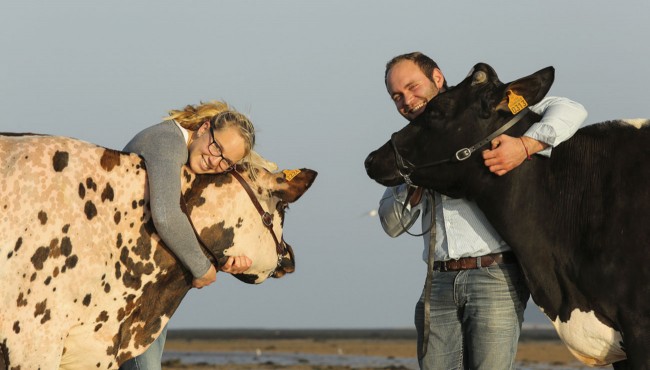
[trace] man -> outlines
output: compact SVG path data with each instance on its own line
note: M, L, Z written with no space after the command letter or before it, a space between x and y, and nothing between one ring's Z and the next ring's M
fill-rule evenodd
M402 186L387 189L380 203L379 214L383 228L392 237L398 236L413 224L421 212L424 235L424 261L428 260L429 242L433 248L434 260L430 293L430 312L424 312L425 289L416 306L415 321L418 337L418 356L421 369L477 369L492 370L513 369L518 340L529 293L510 247L503 241L474 202L462 199L453 199L429 190L417 189L405 208L407 186ZM491 141L491 148L482 153L485 164L491 172L501 176L518 166L530 155L536 153L549 156L552 148L573 135L586 118L587 113L581 105L567 99L548 97L530 109L544 117L519 138L503 134ZM431 99L447 89L445 78L435 62L424 54L416 52L395 57L386 66L385 81L388 92L399 113L407 119L412 120L423 112ZM428 337L424 338L425 332L425 315L429 315ZM432 207L435 207L435 225L432 224ZM428 342L426 348L421 348L423 342Z

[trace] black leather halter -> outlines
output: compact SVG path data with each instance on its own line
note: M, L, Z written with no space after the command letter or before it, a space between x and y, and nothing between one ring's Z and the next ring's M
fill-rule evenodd
M502 126L491 134L470 147L460 149L452 156L448 158L434 161L419 165L415 165L399 154L395 140L396 132L391 137L390 143L394 151L397 168L400 175L408 186L414 186L410 178L414 170L452 162L460 162L469 158L476 150L489 143L493 139L505 132L525 116L529 112L529 108L525 108Z

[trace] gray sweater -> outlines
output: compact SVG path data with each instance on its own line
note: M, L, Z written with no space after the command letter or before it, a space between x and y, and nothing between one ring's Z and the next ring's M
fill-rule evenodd
M172 121L165 121L145 129L139 133L125 146L124 151L136 153L142 156L145 160L149 187L149 198L153 221L156 229L166 246L178 257L181 262L192 274L196 278L203 276L209 270L210 262L202 251L188 218L181 210L179 201L181 194L181 168L188 160L188 147L180 128Z

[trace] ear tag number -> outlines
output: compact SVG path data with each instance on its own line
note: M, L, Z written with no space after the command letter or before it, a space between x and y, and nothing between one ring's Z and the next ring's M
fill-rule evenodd
M508 107L512 113L512 114L516 114L528 106L528 104L524 98L523 96L518 95L511 90L508 90L507 92L509 100L508 101Z
M293 169L295 170L285 170L281 171L285 174L285 177L287 181L291 181L294 177L300 173L301 171L297 169Z

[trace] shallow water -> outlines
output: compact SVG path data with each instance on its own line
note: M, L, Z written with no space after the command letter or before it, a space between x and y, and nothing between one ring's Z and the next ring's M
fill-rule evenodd
M347 366L353 368L382 368L391 367L418 370L417 361L413 358L394 358L374 356L340 355L329 355L259 352L261 353L241 352L172 352L166 351L163 355L163 361L178 360L185 364L194 364L203 363L213 365L249 365L253 366L261 364L270 363L279 366L304 365L321 366ZM559 365L547 364L517 364L517 370L581 370L592 369L587 367Z

